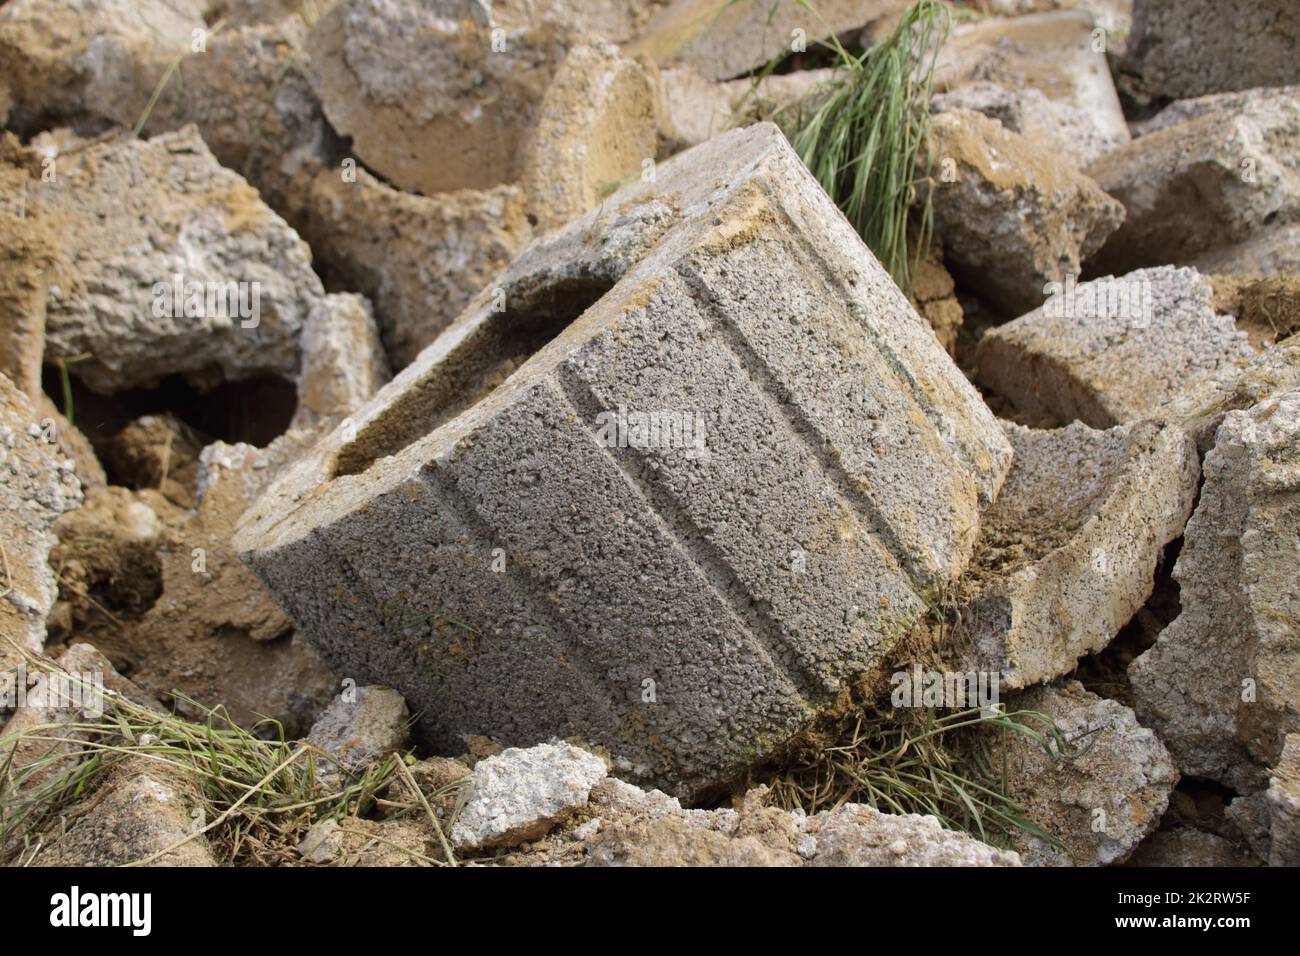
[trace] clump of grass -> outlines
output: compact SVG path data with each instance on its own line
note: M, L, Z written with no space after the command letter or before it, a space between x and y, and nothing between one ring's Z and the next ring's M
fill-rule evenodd
M810 814L852 802L865 803L885 813L934 815L946 828L962 831L990 844L1007 848L1017 832L1061 848L1056 838L1023 816L1022 808L1007 794L1005 766L1001 766L997 754L1005 754L1008 734L1024 734L1058 759L1070 759L1082 751L1070 743L1049 717L1037 712L969 709L945 712L932 708L904 708L890 712L865 711L846 721L831 735L836 742L805 756L770 783L776 803L789 809L800 807Z
M927 173L929 106L935 60L949 28L949 11L939 0L920 0L908 9L893 32L860 55L847 51L833 35L822 44L834 52L837 61L835 77L812 92L791 142L802 160L904 291L910 294L912 267L908 259L910 233L918 262L928 251L932 230L932 214L926 190L917 191L918 178ZM809 0L799 0L812 14L817 15ZM915 223L910 210L920 200Z
M337 760L310 744L286 740L280 723L268 719L250 731L235 724L222 709L199 708L207 717L203 724L152 710L105 690L102 717L38 725L0 741L0 855L0 864L24 861L61 814L91 792L110 770L127 760L147 760L185 774L197 784L205 802L203 818L209 822L163 853L203 835L219 862L229 865L280 865L299 861L295 849L313 823L327 819L357 819L382 804L389 818L410 814L427 819L442 848L442 860L424 859L438 865L457 865L445 833L463 803L463 793L445 822L436 815L400 755L392 755L355 774L342 772L340 782L322 779L317 767ZM78 680L46 659L28 655L28 667ZM20 767L14 764L19 743L25 754ZM409 794L409 799L393 800L398 793Z

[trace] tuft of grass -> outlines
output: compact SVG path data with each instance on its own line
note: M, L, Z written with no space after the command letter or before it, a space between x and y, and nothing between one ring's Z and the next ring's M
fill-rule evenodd
M1071 744L1048 716L1029 710L984 712L977 708L946 712L930 708L906 708L886 713L863 711L834 734L835 744L823 747L787 768L770 784L775 802L788 809L800 807L810 814L857 801L886 813L934 815L946 828L965 832L989 844L1008 848L1017 832L1062 849L1057 838L1024 817L1022 808L1007 794L1006 769L996 757L1005 753L1008 734L1026 735L1058 759L1071 759L1087 748Z
M950 27L950 12L940 0L919 0L908 9L893 32L859 55L846 50L833 35L821 44L836 54L835 76L810 94L792 142L796 152L902 289L910 295L913 265L909 261L909 234L913 234L917 262L927 254L932 233L932 215L927 190L917 190L918 179L928 172L929 103L936 57ZM919 214L913 223L910 209L919 201ZM798 1L816 16L816 10L808 0Z
M299 862L295 848L313 824L326 819L357 819L382 804L389 818L412 814L427 819L442 848L442 859L426 862L455 866L457 862L446 835L465 799L463 791L447 821L438 818L400 755L391 755L355 775L343 771L341 782L323 781L317 769L322 761L338 765L331 755L305 742L286 741L281 724L267 719L250 731L236 725L222 709L201 708L207 722L201 723L150 710L105 689L103 714L96 718L42 724L0 741L0 865L30 858L45 832L57 824L59 815L91 792L109 770L128 759L149 760L186 774L198 785L205 803L203 817L210 822L153 857L129 863L139 866L204 835L219 862L229 865L281 865ZM28 667L78 680L47 659L26 654ZM459 781L433 794L436 799L468 782ZM15 755L21 743L26 757L15 767ZM409 793L410 799L394 801L392 794ZM257 735L270 728L270 740Z

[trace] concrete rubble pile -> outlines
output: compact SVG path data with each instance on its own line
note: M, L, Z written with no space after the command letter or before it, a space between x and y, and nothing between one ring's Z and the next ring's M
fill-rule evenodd
M0 4L0 803L0 863L21 865L588 866L1285 866L1300 862L1300 14L1294 0L979 0L951 5L914 110L925 136L904 199L911 270L896 283L790 145L844 74L828 44L862 52L906 22L907 0L684 0L11 0ZM350 797L239 841L213 812L220 780L156 756L177 728L226 723L236 745L297 764L271 781ZM899 806L844 772L925 721L980 712L970 738L923 737L971 774L1014 823L997 832L934 803ZM105 758L96 734L125 736ZM68 681L103 693L67 700Z

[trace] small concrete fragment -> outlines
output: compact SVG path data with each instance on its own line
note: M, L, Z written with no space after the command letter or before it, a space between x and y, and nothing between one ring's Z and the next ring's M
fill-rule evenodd
M81 505L82 491L73 471L73 463L59 452L55 437L61 419L39 417L31 401L5 376L0 373L0 549L0 575L0 675L5 674L23 660L21 650L39 654L45 646L45 618L57 597L57 582L47 559L56 541L52 528L59 516Z
M1300 734L1288 734L1277 766L1273 769L1266 794L1270 817L1271 847L1269 866L1300 866Z
M1039 146L1053 152L1058 163L1065 155L1080 166L1131 140L1104 51L1109 37L1099 30L1090 11L1058 10L1005 19L956 25L948 42L941 48L935 70L934 86L942 108L969 108L998 119Z
M653 163L657 145L654 95L645 70L610 44L580 44L571 49L548 87L540 107L538 121L530 136L522 180L528 199L528 214L542 233L558 227L590 209L625 182L643 174L646 163Z
M1143 94L1152 97L1184 98L1225 91L1283 85L1300 81L1300 9L1290 0L1134 0L1131 31L1121 71L1135 77Z
M105 392L148 385L170 374L185 374L202 386L268 373L294 379L299 369L298 338L312 304L324 294L306 246L241 177L219 166L193 127L145 142L131 139L109 140L59 157L56 181L30 185L31 203L45 215L62 222L65 253L74 270L72 281L51 291L46 328L46 360L91 356L68 367L92 389Z
M1254 355L1245 333L1237 330L1231 316L1218 316L1211 306L1211 283L1191 268L1162 267L1135 271L1121 278L1107 277L1076 285L1072 280L1055 289L1043 307L984 334L977 351L978 381L1028 415L1048 415L1065 422L1078 420L1098 429L1158 416L1162 405L1229 366L1248 362Z
M961 584L965 601L960 620L973 650L962 668L999 673L1001 686L1012 689L1046 681L1073 671L1080 657L1103 649L1151 595L1155 569L1165 545L1181 534L1195 501L1199 471L1195 447L1179 426L1145 422L1099 432L1077 422L1064 428L1044 431L1004 424L1015 453L1012 468L995 505L985 514L974 559Z
M294 201L296 225L323 268L370 299L386 350L394 369L406 367L525 246L532 234L526 215L523 189L507 184L487 190L466 190L429 197L398 191L362 169L322 169L297 184Z
M369 304L362 296L348 293L335 293L323 297L314 304L307 317L301 336L302 367L298 377L298 405L290 428L307 429L340 419L358 409L390 379L389 366Z
M1123 208L1074 167L1060 162L1056 151L1024 138L978 112L956 111L933 116L931 127L932 153L940 170L932 190L935 231L944 244L946 263L955 275L1007 313L1017 315L1043 304L1047 284L1079 273L1082 263L1123 221Z
M522 174L527 140L537 121L543 97L567 50L568 31L549 22L522 28L495 27L488 5L477 0L405 0L380 6L366 0L343 0L324 13L311 29L306 39L314 87L335 130L350 139L357 156L394 186L426 195L465 188L482 189L517 181Z
M1232 102L1147 134L1091 163L1085 170L1104 191L1124 204L1126 219L1097 254L1094 269L1119 273L1145 266L1187 263L1216 248L1248 242L1263 228L1293 224L1300 219L1300 90L1256 90L1245 107L1235 109Z
M151 760L137 757L125 760L99 784L94 798L86 801L67 815L65 832L50 835L52 842L38 852L32 862L36 866L92 867L113 867L145 862L158 867L209 867L217 865L204 835L196 832L208 811L196 782L182 773Z
M1245 794L1263 787L1263 768L1276 764L1286 735L1300 731L1300 591L1295 586L1300 577L1300 389L1274 395L1250 410L1227 412L1203 464L1204 484L1173 574L1180 586L1181 613L1128 670L1139 714L1165 741L1183 773L1215 780Z
M601 759L573 745L542 744L526 749L512 748L477 762L472 773L472 791L452 830L451 839L456 849L475 849L514 845L539 838L587 802L591 789L608 774L607 768Z
M971 553L981 511L993 499L1009 464L1009 445L989 411L774 127L764 124L723 135L660 166L655 182L628 186L585 217L530 247L464 315L362 410L290 470L244 518L239 535L246 559L341 673L396 687L422 719L422 731L437 753L458 753L466 734L484 734L512 746L577 735L621 758L629 775L687 789L722 782L777 746L874 664L922 610L927 589L960 573ZM618 426L619 407L635 421L669 421L656 438Z
M995 754L995 762L1006 758L1008 795L1024 808L1023 816L1060 841L1063 850L1019 831L1013 839L1027 865L1061 865L1098 866L1121 862L1157 827L1179 777L1168 752L1155 733L1139 724L1132 710L1115 701L1095 696L1076 681L1027 689L1005 703L1008 710L1032 710L1050 717L1073 748L1087 748L1078 756L1048 753L1040 743L1022 734L1007 734L1004 752Z
M411 718L405 703L397 692L385 687L365 686L353 688L339 695L316 721L304 742L325 752L333 761L316 756L318 777L326 782L340 782L350 775L363 773L372 765L386 756L403 750L407 746Z

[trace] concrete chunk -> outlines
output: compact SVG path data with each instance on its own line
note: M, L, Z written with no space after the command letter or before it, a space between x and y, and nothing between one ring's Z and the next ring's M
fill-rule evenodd
M453 845L459 849L475 849L498 846L512 846L541 836L587 802L591 789L608 775L602 759L572 745L543 744L527 749L512 748L480 761L471 774L472 791L452 830Z
M1131 34L1121 66L1122 72L1136 76L1143 94L1154 97L1188 97L1217 92L1294 83L1300 80L1300 11L1291 0L1134 0Z
M57 156L57 179L29 186L32 205L62 222L65 253L73 268L73 281L51 292L47 313L46 360L90 355L68 366L73 374L101 393L148 385L170 374L186 374L203 386L267 373L295 379L299 368L298 338L310 307L324 295L307 247L240 176L219 166L193 127L144 142L123 137Z
M365 686L355 688L337 697L315 722L305 741L335 758L337 765L317 756L318 776L324 781L337 784L346 774L361 773L381 758L404 748L408 738L410 715L405 703L397 692L385 687Z
M1097 254L1094 266L1099 271L1125 272L1143 266L1186 263L1215 248L1247 242L1264 228L1292 224L1300 219L1300 92L1282 89L1255 91L1244 108L1231 98L1185 121L1148 133L1092 162L1085 170L1101 188L1124 204L1126 220Z
M1047 284L1079 273L1082 260L1095 251L1124 218L1122 208L1072 165L1062 164L1053 148L1032 142L980 113L961 110L933 116L931 130L932 150L940 169L932 196L935 232L942 239L947 263L957 277L1011 315L1021 314L1043 303Z
M926 589L956 578L971 555L982 509L995 497L1009 464L1009 446L994 418L773 126L765 124L724 135L661 166L655 183L637 183L526 252L464 315L342 429L323 440L246 514L238 536L245 559L340 672L395 686L423 718L422 729L435 748L457 754L466 734L483 734L512 745L577 735L608 748L630 775L689 790L719 783L778 746L879 657L922 611Z
M1060 848L1018 830L1014 841L1027 865L1062 865L1095 866L1121 862L1158 826L1179 776L1164 745L1154 732L1139 724L1132 710L1115 701L1095 696L1074 680L1059 686L1050 685L1026 690L1007 702L1009 709L1036 711L1052 719L1071 746L1084 751L1075 757L1049 754L1040 743L1022 734L1007 734L1004 754L995 754L994 760L1006 759L1008 794L1024 808L1024 817L1058 839Z
M1211 305L1212 285L1193 269L1164 267L1136 271L1117 279L1111 276L1076 285L1072 278L1054 290L1043 307L988 332L980 341L977 356L979 381L1029 415L1050 415L1061 421L1079 420L1097 429L1157 416L1161 405L1232 364L1248 362L1254 355L1245 333L1237 330L1232 317L1216 315Z
M1000 673L1002 686L1015 689L1071 673L1080 657L1103 649L1151 594L1156 564L1165 545L1180 535L1193 507L1199 473L1195 447L1179 427L1149 422L1099 432L1079 423L1047 432L1006 424L1015 454L1012 468L996 504L985 514L975 556L961 586L969 595L960 615L973 649L967 666Z
M1173 573L1180 586L1181 613L1128 669L1139 715L1162 736L1183 773L1213 779L1244 793L1263 787L1263 770L1277 761L1286 735L1300 730L1300 590L1295 587L1300 575L1300 389L1276 394L1251 410L1227 412L1203 466L1205 479L1199 503L1187 526L1184 545Z
M944 108L963 107L985 112L1044 147L1083 165L1131 139L1112 80L1104 46L1111 38L1099 32L1090 11L1060 10L1006 19L994 19L955 26L951 37L940 51L935 74L935 89Z

